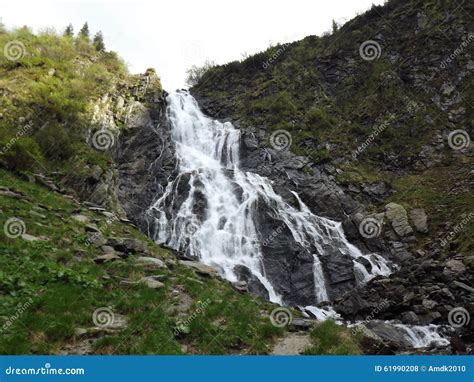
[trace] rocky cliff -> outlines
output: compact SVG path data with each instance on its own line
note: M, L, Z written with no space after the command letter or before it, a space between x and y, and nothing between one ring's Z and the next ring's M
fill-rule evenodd
M395 319L408 324L448 323L448 314L458 307L473 313L473 283L472 232L473 227L472 116L472 87L469 82L474 68L471 54L473 37L469 19L472 9L470 2L426 1L390 1L383 7L375 6L369 11L342 26L331 35L307 38L291 44L278 45L240 62L234 62L208 70L192 91L206 112L217 118L231 121L242 130L243 167L274 180L275 188L291 202L295 202L291 190L297 191L303 200L316 214L341 221L350 241L365 251L378 252L399 266L389 278L377 278L363 288L356 288L341 298L341 294L354 287L354 276L341 255L332 253L325 258L325 270L331 284L337 310L347 318L363 319L384 300L390 301L377 316L382 319ZM261 223L270 239L266 255L270 272L285 273L271 258L277 254L294 276L288 283L299 286L305 278L305 259L298 259L298 248L285 247L289 233L284 230L272 235L278 225L272 217L265 217ZM460 328L466 342L472 343L472 319L469 328Z

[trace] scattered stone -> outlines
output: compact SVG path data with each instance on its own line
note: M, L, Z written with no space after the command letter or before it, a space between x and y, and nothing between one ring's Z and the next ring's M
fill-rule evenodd
M394 203L390 203L386 205L386 214L387 218L390 222L395 232L401 237L405 237L413 233L413 230L409 224L408 220L408 216L406 211L404 207L398 204Z
M141 279L140 278L140 282L145 284L148 288L155 289L159 289L165 286L164 283L163 283L156 278L158 277L152 276L148 276Z
M315 324L314 320L296 318L292 320L290 325L289 328L290 331L307 331L311 329L312 329Z
M101 246L101 250L105 253L115 253L115 251L113 247L107 246L103 245L105 246Z
M454 282L453 280L453 284L458 287L467 291L471 293L474 293L474 288L471 287L466 284L455 280Z
M81 223L88 224L90 220L87 216L80 214L74 214L76 215L72 215L72 218L77 221Z
M102 264L103 263L118 260L122 259L119 256L114 253L105 253L107 254L100 255L94 258L93 261L98 264Z
M403 322L410 325L418 325L419 323L419 319L417 315L417 314L412 311L406 311L408 312L404 312L401 317L402 322Z
M248 291L248 283L245 281L239 281L232 283L233 288L237 290L238 292L243 293L249 292Z
M436 301L435 301L428 299L423 299L422 302L423 307L424 307L429 310L435 308L437 304Z
M218 274L217 270L207 265L200 262L190 261L181 260L178 262L182 265L193 268L197 273L206 276L213 278L218 276Z
M59 188L53 183L51 179L48 178L41 174L34 174L35 181L45 187L52 191L57 192L59 191Z
M0 187L0 195L3 196L12 197L18 199L22 199L23 195L19 193L13 191L5 187Z
M26 241L31 242L43 240L42 238L36 237L32 235L30 235L26 233L25 233L21 235L21 238Z
M140 265L141 266L146 270L151 271L159 270L160 269L167 268L165 263L161 260L157 258L149 257L138 257L136 260L136 264Z
M90 206L87 208L91 211L98 212L105 212L106 210L105 208L96 206Z
M202 281L196 278L190 277L186 277L186 279L195 283L197 283L201 285L205 285L206 284Z
M413 224L413 225L418 232L423 233L428 233L427 216L423 208L416 208L416 209L412 209L410 212L410 219Z
M137 253L149 253L148 245L144 242L136 239L128 238L109 238L106 244L112 247L116 250L121 252L134 254Z
M86 232L100 232L100 231L96 225L90 224L86 224L85 229Z
M453 273L456 274L461 274L465 272L466 270L466 266L461 261L453 259L449 260L448 260L445 265L446 265L445 271L448 270Z
M419 249L415 252L418 256L422 257L426 255L426 252L420 249Z
M107 241L104 237L101 232L87 232L87 241L92 244L98 247L104 246L107 242Z
M32 210L30 210L29 213L32 216L37 217L41 219L46 219L47 217L47 216L36 211Z

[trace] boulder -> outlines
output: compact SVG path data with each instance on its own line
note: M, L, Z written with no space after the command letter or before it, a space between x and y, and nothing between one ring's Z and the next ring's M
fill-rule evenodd
M444 269L447 269L453 273L456 274L460 274L465 273L466 269L466 267L463 263L462 261L451 259L452 260L448 260L445 264L446 268Z
M419 319L417 315L412 311L409 311L402 313L401 318L402 322L412 325L418 325L419 323Z
M398 204L394 203L390 203L385 206L386 210L386 217L390 222L394 230L399 236L403 238L408 236L413 233L413 230L409 224L408 220L408 216L406 211L404 207Z
M161 260L157 258L151 257L138 257L136 260L136 264L141 266L146 270L153 271L161 269L166 268L166 264Z
M234 267L234 271L241 282L245 283L245 289L254 294L266 299L269 299L269 293L265 287L260 281L252 272L249 268L243 265L239 265Z
M114 253L105 253L107 254L100 255L94 258L93 261L98 264L102 264L103 263L118 260L122 259L116 254Z
M417 208L415 209L410 210L410 220L412 223L416 231L422 233L428 233L427 216L423 208Z
M105 245L107 241L104 237L101 232L87 232L87 242L95 246L100 247Z
M209 277L214 278L218 276L218 273L216 269L207 265L203 263L194 261L180 260L179 262L180 264L193 269L199 274Z
M159 289L163 287L164 287L164 283L158 280L158 278L154 276L146 276L148 277L144 277L139 281L144 284L149 288L152 289Z
M90 223L89 222L90 219L86 216L81 214L74 214L76 215L72 215L72 218L77 221L84 224Z
M117 238L109 238L106 243L107 245L112 247L116 250L125 253L129 254L142 253L148 253L149 251L147 243L144 242L137 239L129 238Z

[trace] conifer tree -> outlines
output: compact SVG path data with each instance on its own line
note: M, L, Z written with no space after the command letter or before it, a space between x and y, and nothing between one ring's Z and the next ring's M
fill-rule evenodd
M69 24L66 28L64 32L64 36L70 37L74 37L73 36L74 33L72 24Z
M105 45L103 35L101 31L100 31L96 33L93 39L93 44L95 48L98 52L104 52L105 50Z
M89 33L90 35L89 29L87 21L83 26L79 32L79 36L88 40L89 40Z

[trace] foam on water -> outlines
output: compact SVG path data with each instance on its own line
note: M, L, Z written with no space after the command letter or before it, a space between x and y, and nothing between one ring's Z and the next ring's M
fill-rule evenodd
M271 301L282 304L282 299L265 275L262 251L262 238L256 226L257 201L263 201L271 207L290 231L295 241L308 250L314 257L313 268L316 302L328 300L328 296L323 268L318 254L324 253L324 247L330 245L354 260L354 271L359 283L364 283L377 275L388 275L390 271L387 261L377 254L363 254L345 238L341 223L317 216L310 211L297 194L293 193L299 204L299 208L293 207L275 193L270 180L252 172L244 172L239 169L240 131L230 124L213 120L202 113L195 99L185 90L168 95L167 114L172 126L172 136L176 145L176 154L179 161L179 176L168 184L164 194L149 208L148 217L155 220L154 231L150 233L156 241L198 258L203 262L217 268L223 277L231 281L237 281L235 266L242 265L247 267L267 289ZM181 200L180 188L184 182L189 188L185 201ZM371 266L370 273L359 261L363 257ZM195 204L203 206L204 214L199 214ZM167 212L171 206L174 210L173 215Z

